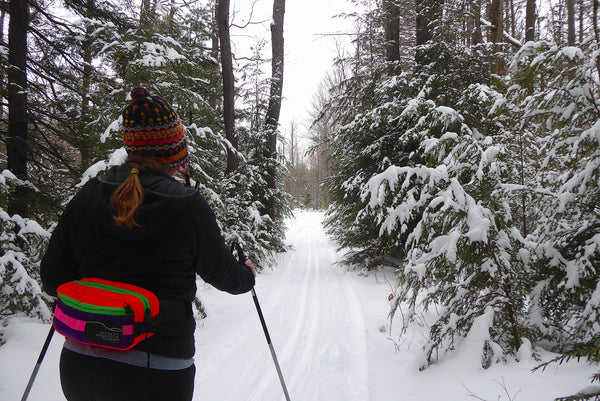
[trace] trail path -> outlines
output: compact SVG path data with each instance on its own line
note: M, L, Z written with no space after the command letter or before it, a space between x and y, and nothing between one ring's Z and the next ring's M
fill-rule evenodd
M256 290L292 401L462 401L473 399L504 401L546 401L576 392L589 385L589 379L599 367L573 361L541 371L530 371L540 363L533 359L498 364L483 370L478 357L469 351L470 342L458 343L456 352L422 372L418 372L427 325L411 327L401 338L397 333L401 323L397 317L390 336L387 316L390 287L385 280L394 278L394 272L382 270L362 277L355 271L348 272L335 264L339 257L332 242L325 236L321 223L324 214L316 212L300 212L289 222L287 241L294 249L279 256L276 267L262 272L257 279ZM234 296L219 291L199 280L198 295L207 309L208 317L200 322L196 332L196 372L194 401L286 401L250 293ZM28 319L15 318L7 328L5 336L6 344L0 347L0 400L15 401L20 399L50 326ZM28 401L65 401L59 386L58 362L63 340L56 334L47 353ZM538 350L545 361L557 355Z
M333 267L336 257L334 247L324 234L319 220L313 214L299 214L287 235L287 242L294 247L281 261L275 272L259 276L256 289L291 398L295 401L333 400L356 401L368 401L368 364L365 320L357 292L341 270ZM243 296L246 304L235 302L211 290L210 299L205 300L211 314L215 312L211 304L223 301L221 308L235 308L240 314L239 321L219 322L230 325L230 335L220 335L216 343L208 339L203 343L203 330L212 331L210 318L198 333L196 394L198 400L251 401L272 401L284 399L281 386L251 298ZM218 389L213 388L216 381L222 384ZM226 333L227 329L217 329L221 333ZM202 398L208 391L211 397ZM237 364L232 363L232 358L237 359Z

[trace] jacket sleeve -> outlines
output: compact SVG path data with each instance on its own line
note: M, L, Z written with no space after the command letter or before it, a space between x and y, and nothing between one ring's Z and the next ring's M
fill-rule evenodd
M198 195L199 202L194 206L198 207L196 211L197 217L196 221L199 241L198 248L199 247L196 271L202 278L205 281L220 290L234 294L241 294L249 291L254 287L255 281L254 276L250 268L244 264L239 263L227 247L218 225L214 214L204 199Z
M78 263L72 250L69 239L67 210L61 217L51 236L48 246L40 265L40 274L43 288L46 293L52 296L57 296L56 291L57 287L66 282L77 279Z

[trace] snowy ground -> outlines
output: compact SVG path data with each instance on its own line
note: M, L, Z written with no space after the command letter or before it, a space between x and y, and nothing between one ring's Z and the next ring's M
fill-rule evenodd
M299 212L290 224L287 240L295 250L280 257L278 267L259 276L256 289L291 398L295 401L454 401L472 399L494 401L547 401L576 392L590 384L588 379L598 368L582 363L569 363L533 373L529 370L538 364L533 360L497 365L483 371L464 343L456 355L422 372L417 370L425 329L409 331L402 339L386 330L389 325L387 318L390 273L379 272L365 277L333 265L338 257L334 246L321 230L322 213ZM250 295L230 296L199 282L199 294L209 313L196 332L196 380L195 401L279 401L285 399ZM6 336L7 343L0 348L0 400L9 401L20 399L49 327L38 323L12 320ZM62 338L56 335L45 358L30 396L29 401L63 401L57 370ZM542 354L546 361L552 355Z

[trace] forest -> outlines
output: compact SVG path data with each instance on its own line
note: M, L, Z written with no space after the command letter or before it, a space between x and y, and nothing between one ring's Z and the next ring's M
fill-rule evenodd
M230 1L59 1L14 0L0 2L0 133L0 318L4 323L16 313L48 320L50 300L40 291L37 266L58 215L83 182L125 159L119 135L119 114L133 85L144 85L171 101L185 124L189 142L192 178L214 209L227 241L238 240L266 268L274 254L284 251L285 219L297 205L326 209L326 231L346 253L346 266L366 272L386 266L397 272L389 318L401 313L404 328L421 323L422 311L437 309L439 318L430 325L421 368L426 368L454 350L457 341L475 327L489 334L480 351L483 368L539 347L561 354L556 362L585 356L597 360L600 349L600 87L599 0L351 0L338 17L353 20L354 31L344 33L352 45L341 51L315 94L307 155L298 152L294 128L284 133L279 124L282 90L285 83L284 0L274 0L270 36L256 45L252 57L237 57L231 45Z

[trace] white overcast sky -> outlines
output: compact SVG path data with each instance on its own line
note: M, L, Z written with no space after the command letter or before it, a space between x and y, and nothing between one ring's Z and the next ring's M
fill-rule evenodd
M326 36L326 34L345 32L351 32L353 23L348 19L334 18L334 16L352 11L354 6L347 0L286 0L286 7L284 19L284 46L285 50L283 98L280 120L281 129L284 134L288 131L292 121L298 123L299 135L306 135L307 125L310 123L308 113L312 102L312 98L325 74L331 69L332 61L336 54L336 40L349 40L339 36ZM231 0L231 16L234 23L243 23L249 10L249 0ZM258 0L253 20L271 20L273 0ZM270 41L269 22L262 26L252 28L260 35L267 39L268 43L265 49L266 57L270 57ZM249 29L239 30L232 29L232 42L243 41L240 35L250 31ZM267 74L271 74L269 63ZM243 50L236 46L239 53Z

